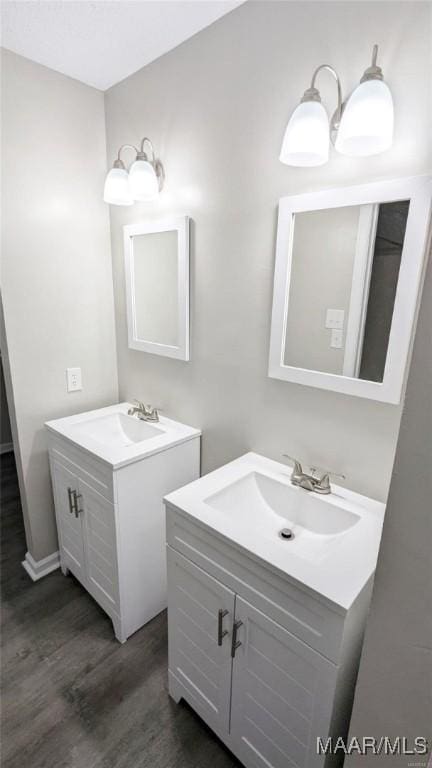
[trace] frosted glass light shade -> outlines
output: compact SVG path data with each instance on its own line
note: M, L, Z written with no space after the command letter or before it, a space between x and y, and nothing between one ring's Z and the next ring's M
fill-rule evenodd
M327 113L321 102L317 101L305 101L298 105L291 117L285 133L279 158L282 163L293 166L318 166L327 162L329 154L329 121Z
M132 205L133 201L129 188L128 177L127 171L123 168L112 168L107 175L104 187L104 200L108 203L118 205Z
M336 150L343 154L351 156L362 156L375 155L388 149L392 145L394 115L392 95L386 83L377 79L370 79L360 84L349 98L343 113L335 144Z
M129 191L135 201L148 201L158 196L159 192L159 186L157 177L154 168L148 161L142 160L136 160L132 165L129 171Z

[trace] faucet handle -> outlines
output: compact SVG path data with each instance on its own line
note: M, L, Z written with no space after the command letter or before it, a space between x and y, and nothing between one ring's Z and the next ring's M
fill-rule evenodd
M320 468L318 468L322 473L321 479L320 482L326 478L334 478L346 480L346 476L344 474L338 473L340 474L331 471Z
M151 404L147 404L143 407L145 407L145 410L149 413L153 412L157 413L163 410L158 406L154 406Z
M324 472L314 487L314 491L318 493L322 493L327 494L331 493L330 477L335 478L342 479L346 479L345 475L331 472L327 471L322 471Z
M159 410L161 410L157 407L152 406L151 404L147 404L144 408L144 413L146 417L149 421L153 421L158 422L159 420Z
M303 470L302 465L299 460L289 455L284 453L282 457L287 458L290 460L294 463L293 472L292 471L293 476L303 475Z

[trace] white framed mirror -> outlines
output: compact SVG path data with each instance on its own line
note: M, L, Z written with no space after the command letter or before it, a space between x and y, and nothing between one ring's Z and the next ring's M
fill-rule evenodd
M412 177L281 198L279 208L269 362L269 377L390 403L400 402L423 276L430 224L432 177Z
M189 340L189 217L185 216L157 222L146 222L124 226L124 246L128 336L129 348L188 361L190 359Z

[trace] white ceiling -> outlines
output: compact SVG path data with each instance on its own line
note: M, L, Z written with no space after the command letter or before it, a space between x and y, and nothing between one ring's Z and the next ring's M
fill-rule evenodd
M1 0L1 17L2 24L1 43L6 48L55 70L100 89L105 90L181 43L239 5L245 0L112 0L107 2L103 0Z

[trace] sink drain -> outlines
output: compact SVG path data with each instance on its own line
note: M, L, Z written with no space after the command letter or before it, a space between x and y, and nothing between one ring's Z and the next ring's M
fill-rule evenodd
M280 530L279 535L282 539L287 540L291 540L295 538L295 536L291 529L287 528L284 528Z

